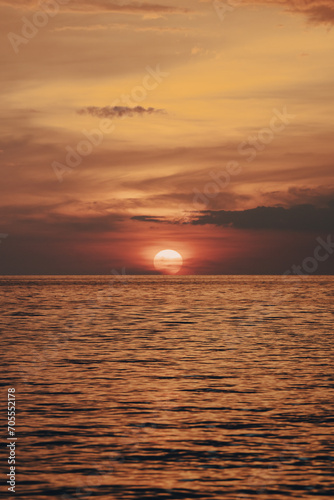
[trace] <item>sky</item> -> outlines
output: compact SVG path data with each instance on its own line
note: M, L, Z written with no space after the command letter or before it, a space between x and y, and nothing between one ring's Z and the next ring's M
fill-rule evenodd
M333 98L334 94L334 0L144 0L140 2L123 0L0 0L2 113L0 143L1 196L0 201L0 273L9 275L58 274L156 274L153 258L160 250L171 249L182 254L184 265L178 274L334 274Z

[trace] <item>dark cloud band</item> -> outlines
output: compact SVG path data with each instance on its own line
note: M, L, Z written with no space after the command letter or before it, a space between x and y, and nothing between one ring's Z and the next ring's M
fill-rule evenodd
M309 21L316 23L334 23L334 4L333 0L243 0L242 5L249 4L253 5L258 4L272 6L275 4L285 7L288 12L299 13L306 15Z
M326 208L318 208L312 205L298 205L290 208L276 207L258 207L254 209L239 211L204 211L191 223L195 225L203 225L210 224L218 226L228 226L241 229L257 229L280 230L307 231L334 231L334 203Z
M140 106L132 107L134 108L123 106L114 106L98 107L91 106L80 109L77 114L86 115L90 115L95 117L104 118L121 118L125 116L131 117L136 116L148 115L156 113L160 114L165 112L164 110L151 107L147 108Z
M254 209L239 211L229 211L221 210L215 211L209 210L194 214L190 224L195 225L210 225L234 228L247 230L275 230L317 232L329 232L334 231L334 198L329 206L324 208L319 208L312 205L297 205L290 208L276 207L258 207ZM151 216L135 216L133 220L148 222L182 224L182 220L178 222Z

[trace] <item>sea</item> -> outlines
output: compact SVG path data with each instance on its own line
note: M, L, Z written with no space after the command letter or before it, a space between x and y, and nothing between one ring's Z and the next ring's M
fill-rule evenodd
M333 316L334 276L287 277L271 276L51 276L0 277L2 303L1 328L1 378L4 467L1 488L5 498L32 500L56 499L65 500L94 499L101 500L244 499L255 500L322 499L333 498L334 425ZM15 394L15 493L7 491L9 443L13 442L7 427L7 394Z

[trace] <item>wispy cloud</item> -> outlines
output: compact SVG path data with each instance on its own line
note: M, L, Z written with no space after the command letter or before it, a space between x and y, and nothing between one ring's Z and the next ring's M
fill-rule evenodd
M284 7L286 11L294 13L306 15L309 21L313 23L334 23L334 4L333 0L242 0L234 5L226 0L215 0L215 5L218 9L221 7L223 13L225 8L232 10L233 7L238 8L249 5L262 5L272 7L276 5ZM203 3L208 3L212 4L213 0L199 0Z
M150 115L156 113L165 113L164 109L157 109L152 107L146 108L140 106L132 107L134 108L123 106L112 106L100 107L90 106L78 110L78 114L83 115L89 115L101 118L121 118L125 116L131 117L136 116Z
M117 30L131 30L137 32L145 32L168 33L175 33L179 34L182 33L186 34L190 31L185 28L166 27L160 26L135 26L131 24L123 23L117 23L113 24L103 24L85 25L75 25L59 26L51 30L55 32L70 31L94 31Z
M258 4L272 6L275 4L285 7L288 12L299 13L306 15L309 21L316 23L334 23L334 4L333 0L243 0L242 5L249 4L254 5Z
M128 14L162 14L173 14L188 13L189 9L168 5L164 5L146 2L120 2L105 0L78 0L69 2L67 5L60 5L61 11L89 13L94 12L116 12ZM11 0L0 0L0 5L8 6L19 9L40 9L40 0L17 0L14 2Z

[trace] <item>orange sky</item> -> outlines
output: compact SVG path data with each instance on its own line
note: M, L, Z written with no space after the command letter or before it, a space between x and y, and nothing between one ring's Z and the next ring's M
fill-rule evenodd
M0 145L0 163L2 184L0 233L9 235L0 244L0 272L10 274L105 274L125 268L127 273L154 273L153 256L163 248L172 248L184 256L184 274L257 273L282 273L312 255L319 236L325 238L333 232L334 199L333 176L334 2L327 0L225 0L157 0L137 2L105 0L27 0L15 1L0 0L2 42L0 46L1 58L2 118ZM319 265L318 273L334 272L334 256Z

